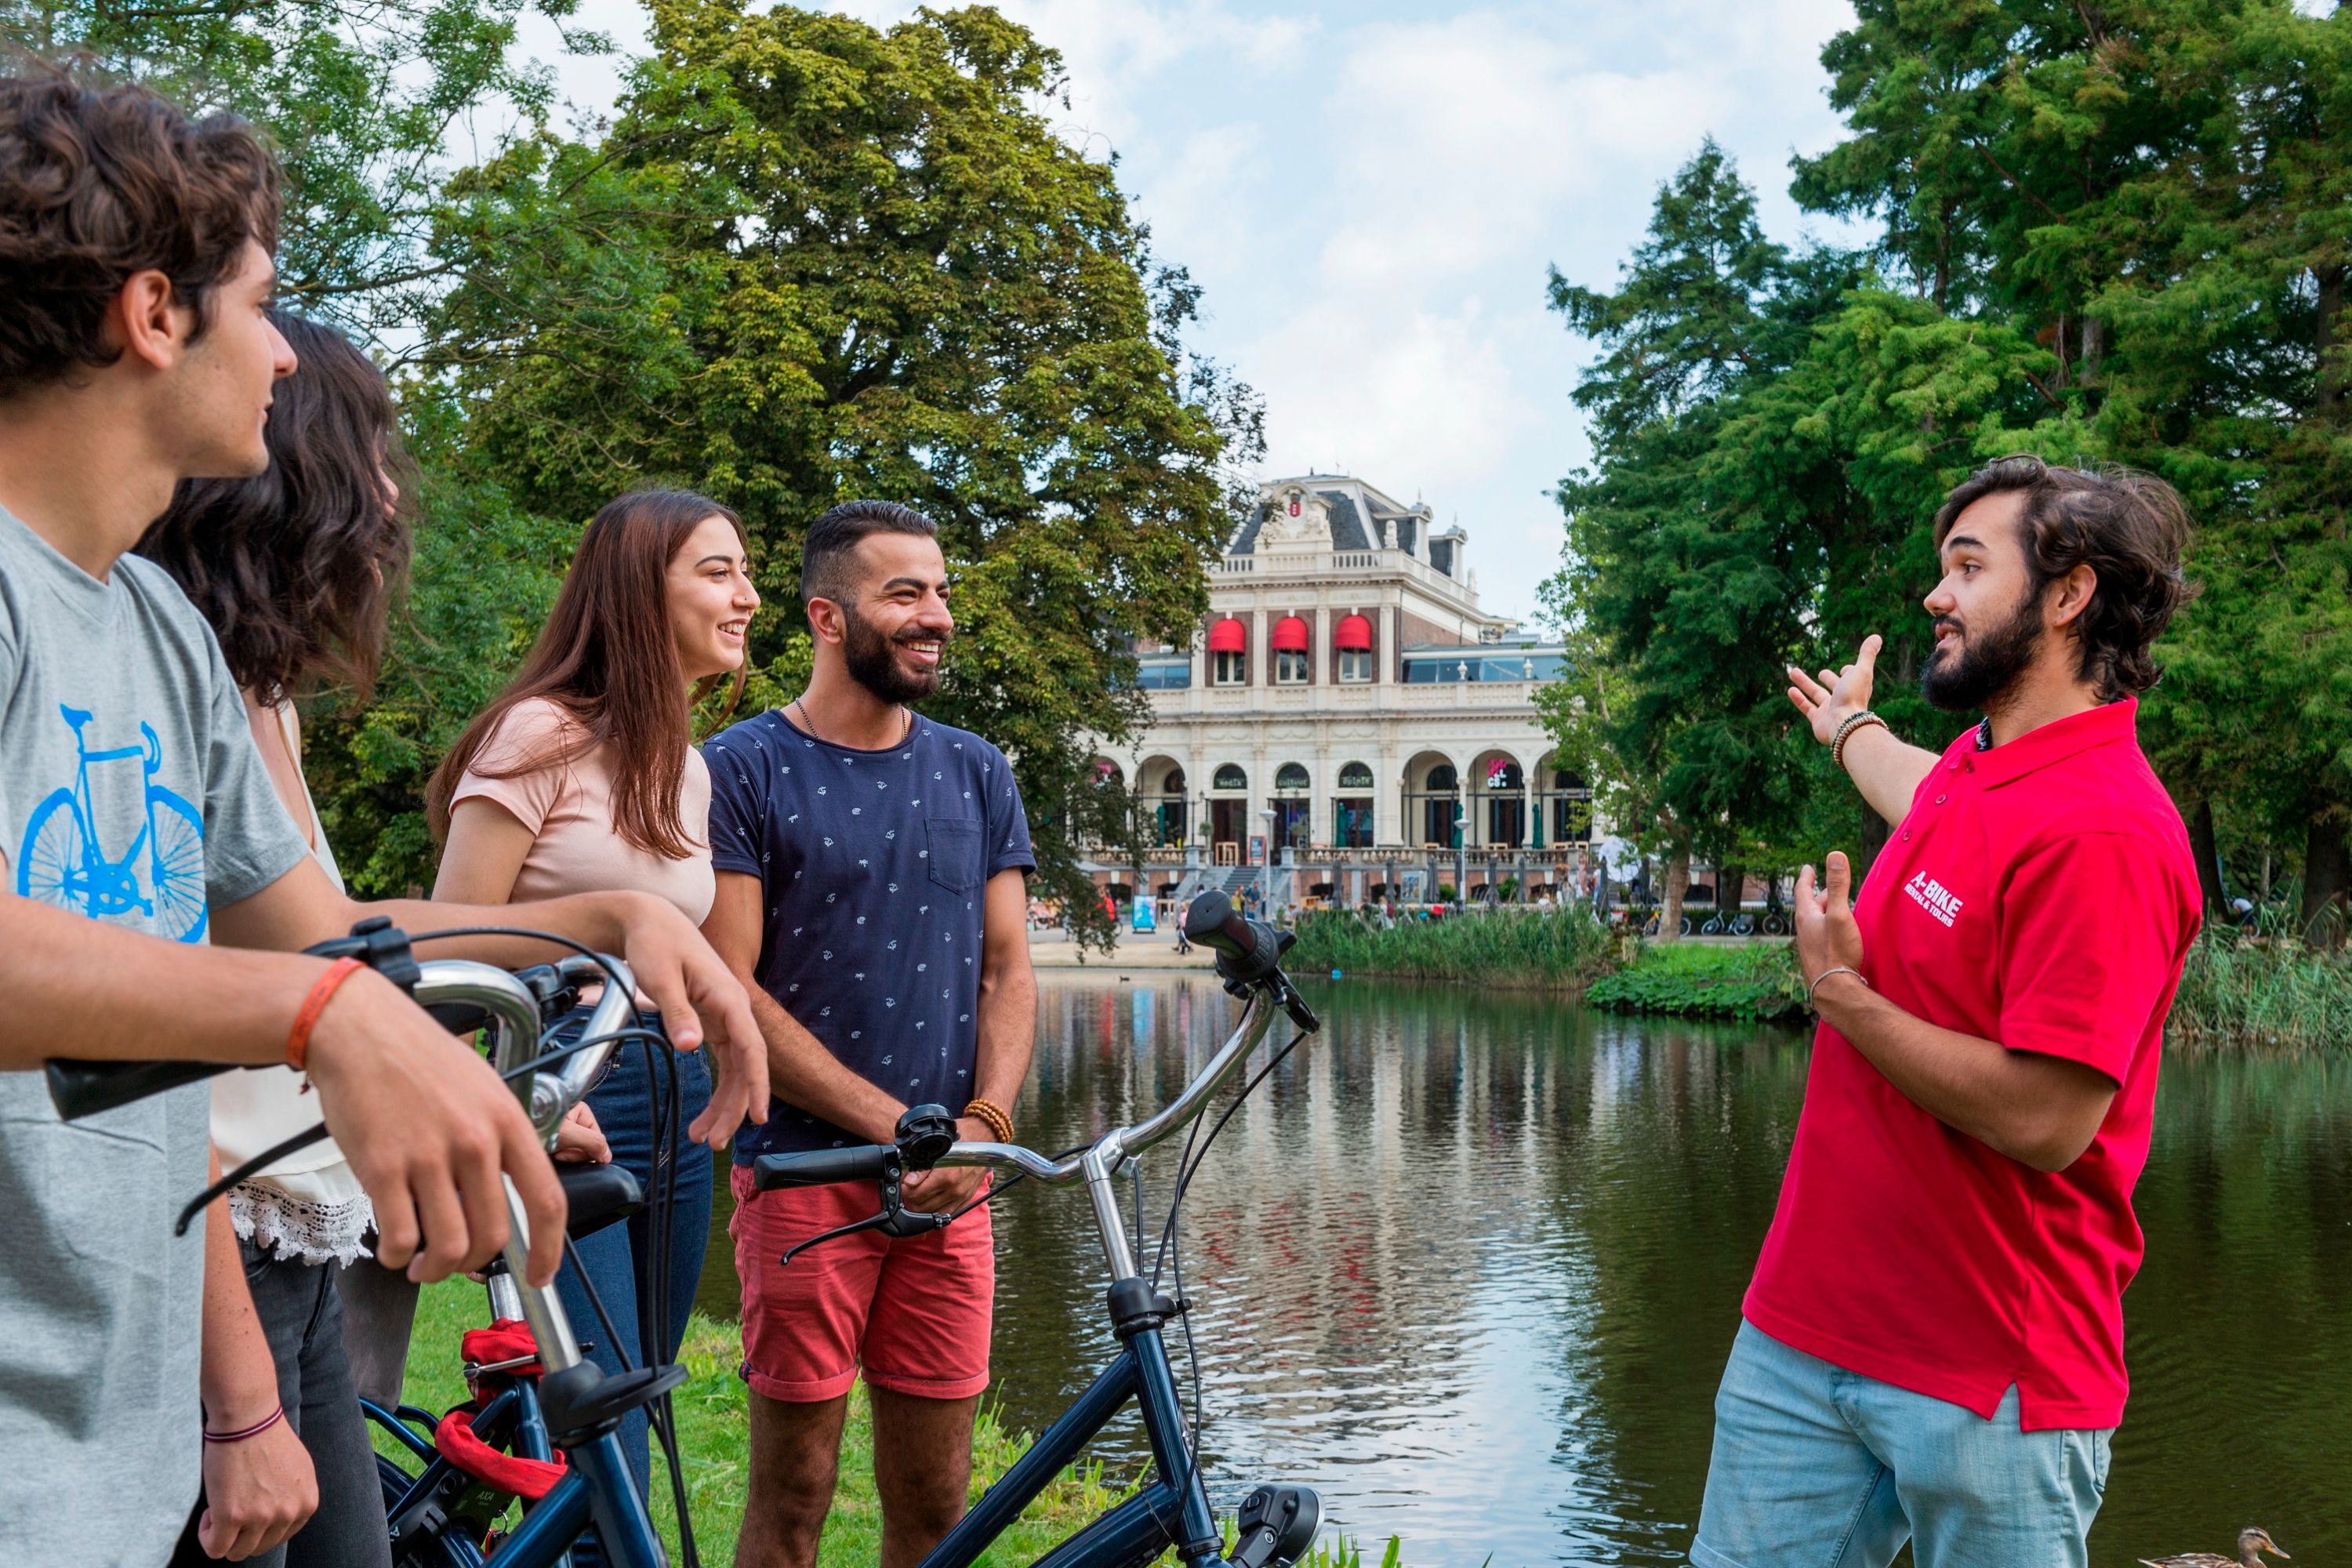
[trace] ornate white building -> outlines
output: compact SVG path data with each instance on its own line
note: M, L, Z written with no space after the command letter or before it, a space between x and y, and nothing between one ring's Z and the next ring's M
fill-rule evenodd
M1427 896L1465 871L1469 892L1504 879L1574 887L1592 855L1594 830L1585 781L1557 767L1531 702L1537 685L1559 675L1561 650L1480 609L1465 533L1351 476L1307 475L1262 485L1255 508L1212 568L1211 611L1190 647L1146 646L1138 656L1155 718L1136 746L1097 759L1135 788L1149 814L1152 891L1171 891L1192 869L1273 863L1298 869L1285 892L1360 900L1395 874L1401 896ZM1123 882L1122 868L1103 864L1097 879Z

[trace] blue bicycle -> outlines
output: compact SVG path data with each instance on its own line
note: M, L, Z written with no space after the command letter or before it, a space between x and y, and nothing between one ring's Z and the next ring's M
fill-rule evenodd
M32 812L16 864L18 894L102 920L136 912L157 921L157 934L184 942L202 939L208 918L201 813L176 793L151 782L161 767L161 741L151 724L140 723L143 745L91 751L84 732L93 714L61 704L62 717L74 732L79 754L76 784L52 791ZM90 765L141 758L145 768L144 818L137 837L120 858L111 857L98 841L90 784Z
M1171 1547L1186 1568L1289 1568L1311 1546L1320 1522L1319 1499L1304 1486L1259 1485L1239 1508L1231 1547L1210 1501L1161 1329L1186 1316L1175 1231L1186 1188L1234 1108L1319 1023L1279 967L1295 936L1238 915L1222 892L1197 898L1182 923L1191 942L1217 954L1217 974L1244 1007L1230 1037L1177 1099L1154 1116L1055 1158L997 1142L958 1142L946 1110L924 1105L906 1113L893 1144L761 1156L755 1167L762 1189L845 1181L875 1182L881 1212L832 1235L877 1227L902 1237L941 1227L1022 1180L1087 1186L1112 1280L1105 1302L1120 1349L1110 1364L928 1556L921 1568L969 1568L1130 1399L1139 1403L1156 1471L1146 1486L1041 1558L1036 1568L1142 1568ZM605 1561L620 1568L668 1568L669 1560L616 1435L626 1412L646 1406L670 1456L686 1558L695 1560L664 1402L686 1369L651 1364L608 1375L588 1360L554 1289L530 1286L520 1269L529 1247L528 1222L509 1181L510 1238L503 1259L484 1272L493 1322L466 1338L471 1404L446 1414L363 1405L371 1420L403 1444L415 1465L380 1461L397 1568L562 1568L592 1525ZM413 962L404 937L377 919L313 952L369 961L453 1029L489 1033L495 1064L516 1088L546 1144L624 1039L659 1036L634 1023L634 978L620 962L594 955L514 973L469 961ZM1160 1254L1177 1261L1176 1295L1164 1294L1130 1248L1116 1184L1142 1152L1189 1129ZM61 1114L72 1119L221 1069L207 1064L57 1061L48 1063L49 1089ZM900 1201L904 1173L936 1165L982 1165L1012 1173L993 1192L950 1215L907 1211ZM625 1216L643 1199L628 1171L596 1165L562 1168L574 1237ZM1297 1029L1202 1138L1207 1101L1239 1071L1283 1015ZM581 986L601 980L605 988L579 1038L558 1046L551 1024L569 1011ZM189 1205L184 1224L247 1171L238 1170ZM254 1169L289 1152L292 1140L251 1163ZM520 1522L500 1530L520 1498Z

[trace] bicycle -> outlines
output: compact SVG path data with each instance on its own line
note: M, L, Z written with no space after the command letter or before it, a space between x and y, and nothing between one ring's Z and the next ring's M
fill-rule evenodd
M180 795L152 782L161 767L161 741L151 724L140 722L142 745L91 751L85 731L93 713L60 704L61 715L75 735L78 755L75 784L58 787L35 806L17 857L16 891L22 896L102 919L135 912L163 921L158 935L191 943L202 939L208 921L201 813ZM90 765L138 758L143 761L145 819L134 841L118 860L99 845L90 790Z
M796 1248L872 1227L904 1236L941 1227L1025 1179L1055 1187L1085 1182L1113 1281L1106 1301L1121 1352L924 1560L923 1568L967 1568L1131 1398L1139 1404L1157 1479L1040 1558L1039 1568L1140 1568L1172 1546L1187 1568L1290 1568L1311 1544L1322 1519L1319 1498L1305 1486L1255 1487L1238 1510L1231 1555L1210 1502L1160 1330L1187 1313L1174 1245L1185 1187L1235 1108L1319 1022L1281 970L1280 955L1297 938L1238 915L1221 891L1195 899L1183 922L1190 942L1217 954L1216 973L1244 1009L1224 1044L1177 1098L1154 1116L1052 1159L1015 1145L957 1142L945 1108L920 1105L902 1118L894 1144L761 1156L754 1167L761 1188L874 1180L882 1212ZM519 1270L530 1245L526 1217L509 1181L509 1245L484 1276L494 1322L466 1338L474 1403L437 1417L416 1406L362 1408L424 1465L417 1472L380 1458L396 1563L404 1568L560 1568L593 1521L606 1560L620 1568L667 1568L668 1559L621 1450L616 1430L625 1411L662 1401L687 1375L680 1366L641 1367L609 1376L587 1361L555 1291L530 1285ZM546 1143L621 1040L653 1032L625 1026L635 987L625 964L595 954L515 973L466 961L414 962L404 936L375 919L313 952L369 962L459 1033L487 1027L496 1067L513 1083ZM1177 1261L1177 1298L1139 1275L1114 1183L1135 1157L1188 1126L1196 1138L1205 1105L1264 1041L1279 1014L1297 1031L1253 1078L1194 1152L1189 1136L1160 1247ZM226 1069L210 1064L49 1062L51 1098L68 1120ZM989 1193L949 1215L906 1211L900 1201L904 1173L940 1164L992 1166L1013 1173ZM625 1169L563 1166L573 1237L625 1217L643 1197ZM606 987L578 1043L546 1051L542 1033L582 983L602 978ZM236 1181L288 1153L292 1139L219 1180L184 1212L184 1225ZM493 1531L518 1497L525 1510L511 1532ZM681 1543L691 1561L691 1523L679 1491Z
M1196 1135L1203 1107L1264 1040L1277 1016L1287 1016L1298 1032L1254 1078L1193 1154L1189 1137L1160 1247L1168 1257L1187 1184L1234 1109L1319 1022L1281 970L1280 957L1297 937L1237 913L1223 892L1210 890L1195 898L1183 922L1190 942L1217 954L1216 972L1229 994L1244 1002L1243 1015L1219 1050L1174 1100L1141 1123L1112 1130L1091 1143L1051 1158L1013 1144L953 1142L952 1121L942 1107L918 1107L902 1119L895 1144L761 1155L753 1164L759 1190L868 1180L877 1183L881 1213L803 1244L794 1252L869 1227L898 1237L940 1227L1024 1179L1053 1186L1085 1183L1111 1280L1105 1304L1120 1352L925 1558L920 1568L968 1568L1130 1400L1138 1401L1153 1460L1154 1483L1089 1523L1040 1559L1037 1568L1139 1568L1172 1547L1186 1568L1288 1568L1311 1544L1320 1522L1320 1499L1305 1486L1262 1485L1252 1489L1237 1514L1235 1545L1229 1558L1199 1469L1196 1437L1184 1415L1161 1330L1190 1310L1180 1295L1171 1298L1140 1275L1114 1184L1134 1158L1189 1125ZM910 1213L899 1202L903 1175L932 1165L988 1167L1012 1173L1012 1179L950 1215Z
M530 1244L528 1219L510 1179L504 1181L511 1233L502 1258L485 1271L491 1300L518 1347L528 1342L528 1358L478 1369L507 1379L480 1409L436 1420L436 1443L425 1445L396 1418L389 1424L428 1464L402 1489L404 1524L394 1526L396 1562L420 1568L559 1568L593 1521L607 1561L619 1568L667 1568L669 1561L616 1435L625 1413L661 1399L687 1375L681 1366L646 1367L610 1376L583 1358L580 1342L554 1289L530 1285L521 1269ZM458 1033L488 1024L495 1065L515 1089L551 1151L558 1126L623 1040L654 1033L633 1026L635 978L624 962L596 954L515 973L467 960L415 961L406 936L378 917L310 952L358 959L383 973ZM173 1062L109 1063L52 1059L46 1066L53 1104L69 1121L230 1068L219 1064ZM559 1169L573 1206L567 1227L574 1236L625 1216L640 1197L630 1173L609 1166ZM544 1006L564 989L594 979L606 986L579 1043L541 1051ZM504 1494L437 1447L444 1430L462 1426L478 1447L453 1436L452 1445L482 1463L505 1441L539 1469L504 1472L530 1484ZM180 1216L184 1231L216 1195L325 1132L322 1125L269 1149L199 1194ZM492 1540L479 1510L495 1501L495 1520L516 1494L538 1493L513 1531ZM502 933L575 945L532 931ZM399 1414L436 1419L405 1405ZM525 1363L537 1371L525 1388Z

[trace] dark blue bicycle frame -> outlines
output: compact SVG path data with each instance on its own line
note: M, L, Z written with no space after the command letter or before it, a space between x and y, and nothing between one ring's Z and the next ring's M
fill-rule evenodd
M967 1568L1123 1408L1130 1397L1137 1398L1153 1455L1155 1477L1142 1492L1097 1519L1039 1560L1034 1568L1133 1568L1173 1546L1187 1568L1206 1568L1222 1561L1222 1539L1202 1480L1192 1462L1185 1421L1173 1373L1158 1326L1142 1326L1127 1338L1118 1357L925 1558L920 1568Z

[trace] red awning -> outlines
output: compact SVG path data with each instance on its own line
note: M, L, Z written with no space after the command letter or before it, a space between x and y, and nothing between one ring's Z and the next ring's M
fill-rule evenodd
M1359 615L1349 615L1339 621L1334 629L1333 647L1339 651L1369 651L1373 646L1371 626L1366 618Z
M1241 652L1246 648L1246 633L1243 623L1237 619L1228 618L1213 625L1209 634L1208 647L1211 652Z
M1303 619L1294 616L1283 618L1275 627L1270 639L1272 648L1278 652L1305 652L1310 648L1311 636L1307 625Z

